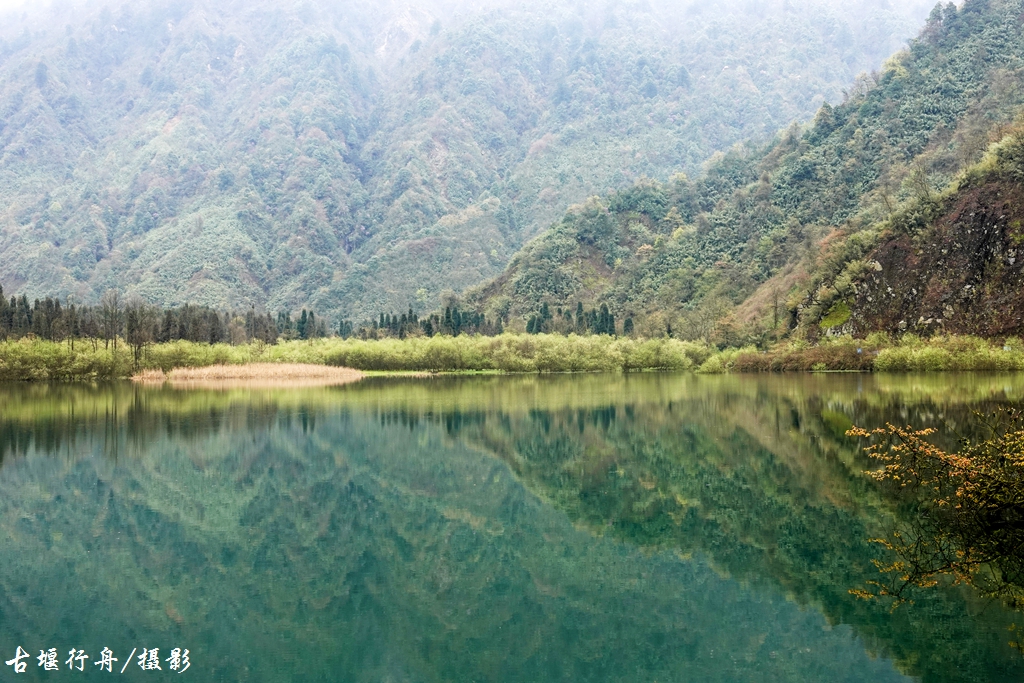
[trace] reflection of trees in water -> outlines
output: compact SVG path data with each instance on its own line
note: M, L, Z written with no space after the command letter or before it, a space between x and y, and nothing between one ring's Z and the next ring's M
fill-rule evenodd
M871 560L884 561L882 550L866 542L896 521L880 492L862 472L871 465L845 433L853 418L877 425L895 414L937 416L952 424L967 425L972 407L925 402L913 407L856 400L841 404L811 397L748 396L726 393L676 401L658 410L638 410L629 405L584 410L538 411L480 422L462 435L502 457L531 489L567 512L574 521L601 535L611 534L632 544L707 554L722 571L755 582L769 582L790 592L801 604L813 604L837 621L853 624L875 649L889 653L911 673L933 680L981 681L1016 680L1020 664L1009 661L1004 630L1013 617L990 609L983 626L973 621L971 597L949 590L922 597L915 609L891 615L887 606L868 604L849 594L850 589L878 576ZM947 643L971 641L970 647L950 647Z
M896 519L885 500L862 472L868 465L855 442L843 436L850 424L880 424L889 419L968 423L971 407L952 405L943 396L911 402L849 392L835 394L769 383L680 379L678 391L662 378L619 379L622 397L565 399L563 390L579 380L530 384L529 400L479 400L459 382L399 385L392 396L378 386L365 404L358 401L369 392L353 387L324 400L221 400L196 392L123 391L112 398L85 393L74 400L39 401L36 420L0 416L0 453L104 454L117 459L172 452L183 443L209 444L257 438L260 443L221 462L201 463L232 486L209 494L210 479L184 461L176 471L149 461L130 485L110 476L112 493L82 517L105 520L106 530L145 530L145 548L170 547L139 563L184 576L200 576L226 591L255 588L267 572L304 594L319 596L315 605L283 603L290 610L318 615L310 631L311 642L326 635L331 620L362 604L368 616L361 626L343 634L373 651L371 640L394 626L386 620L387 594L430 594L419 583L422 564L439 590L460 595L459 610L472 609L493 586L507 586L489 599L499 612L507 596L533 585L504 562L498 575L475 570L464 558L523 551L495 539L522 523L523 500L502 503L505 517L431 505L471 469L426 456L438 447L417 443L426 434L445 435L449 444L469 444L498 456L534 492L592 531L637 545L707 555L722 573L787 591L798 603L819 608L833 621L852 624L874 652L886 653L926 680L1019 680L1019 664L1006 662L1004 616L996 611L972 617L970 598L953 590L938 591L896 615L847 593L878 574L869 560L884 559L879 549L861 542ZM244 531L223 544L187 537L188 528L204 529L227 501ZM401 470L383 473L347 469L360 448L398 454ZM410 522L390 482L404 477L407 490L423 491L422 516ZM164 492L179 483L203 494L195 511ZM179 603L176 612L218 624L211 603L189 614ZM423 631L443 630L446 617L438 605ZM504 501L523 495L494 485L491 497ZM146 509L129 505L138 486ZM467 527L494 536L481 540L466 533ZM523 630L522 641L538 652L540 646ZM457 554L447 548L450 539L466 544ZM167 520L185 515L184 532ZM637 622L634 636L647 633Z
M87 394L57 397L48 406L59 405L59 410L43 410L39 418L29 421L21 417L11 418L0 414L0 467L6 460L34 453L51 456L80 457L87 453L99 453L115 461L123 457L138 457L149 449L155 437L160 436L169 440L196 440L231 432L262 432L274 427L290 429L294 426L304 434L315 431L320 407L283 406L270 402L235 402L206 406L199 410L154 407L146 390L127 390L115 391L115 398L102 401L100 405L90 405L94 396Z
M473 430L487 425L489 421L503 424L507 431L512 425L509 413L503 411L485 410L464 410L460 409L416 411L407 409L383 409L376 412L382 426L398 425L414 429L422 423L441 426L449 436L457 437L469 430ZM616 405L593 409L576 409L571 419L575 419L581 432L587 424L607 430L616 418ZM553 425L554 413L545 410L529 409L527 414L531 427L538 428L545 433L549 433ZM626 407L626 411L632 411L633 407Z
M34 456L5 469L1 499L20 521L16 529L0 525L0 635L4 642L49 638L132 633L143 639L200 642L209 680L633 680L641 670L660 680L726 681L754 677L762 643L784 654L771 668L779 680L812 680L821 667L837 669L834 655L851 657L867 670L890 675L888 662L868 662L844 632L822 634L820 618L718 578L702 564L682 564L666 553L652 558L581 534L519 486L501 462L461 443L474 430L507 426L558 433L558 416L549 411L521 412L444 408L426 410L282 405L176 411L150 405L155 416L135 415L134 434L150 441L139 459L114 468L102 457L82 457L63 468ZM108 427L125 438L128 406L114 415L98 410L75 429L100 444ZM572 412L573 419L600 431L619 422L605 408ZM54 586L86 587L83 604L62 605ZM809 642L821 651L786 660L786 656ZM27 595L39 600L8 604L5 597ZM247 648L249 671L239 666L240 648ZM57 498L35 495L41 489L60 493Z

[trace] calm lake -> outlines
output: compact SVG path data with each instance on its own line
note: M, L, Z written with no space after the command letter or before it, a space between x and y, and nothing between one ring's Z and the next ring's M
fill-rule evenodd
M934 588L898 610L850 594L880 576L871 561L886 552L868 539L884 536L900 521L863 472L870 464L845 430L894 423L941 427L947 447L968 430L973 411L1024 401L1024 375L910 376L830 375L705 377L648 374L638 375L370 380L339 388L221 392L112 386L0 386L0 663L27 651L25 674L0 666L0 681L110 677L97 664L108 647L127 678L148 680L171 676L171 649L190 650L187 676L196 681L506 682L975 681L1024 681L1024 656L1009 645L1024 618L957 586ZM135 660L156 647L162 671L143 671ZM61 671L43 671L36 656L54 647ZM72 647L90 657L66 665Z

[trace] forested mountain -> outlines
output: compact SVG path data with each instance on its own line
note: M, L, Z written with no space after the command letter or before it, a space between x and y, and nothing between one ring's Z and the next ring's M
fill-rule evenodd
M519 252L504 275L469 294L469 303L525 321L545 303L554 310L605 303L617 317L635 317L638 330L649 335L673 334L731 344L769 341L796 329L813 339L823 333L907 330L1015 334L1024 332L1019 294L1022 263L1016 253L1023 239L1020 204L1024 171L1024 33L1024 5L1018 0L969 0L961 7L935 7L921 36L838 106L823 105L807 128L792 127L769 144L741 146L718 158L704 174L692 180L679 175L668 183L646 182L572 208L557 225ZM558 329L558 315L549 324Z
M858 0L840 5L822 0L562 3L464 2L223 2L157 0L127 5L61 4L11 15L0 21L0 279L6 290L95 302L107 288L117 287L158 304L315 309L357 318L387 308L434 308L443 289L458 290L498 274L515 250L575 203L646 176L666 181L678 171L696 176L707 157L742 140L765 141L792 120L810 117L824 101L839 102L858 73L878 67L923 21L926 2Z

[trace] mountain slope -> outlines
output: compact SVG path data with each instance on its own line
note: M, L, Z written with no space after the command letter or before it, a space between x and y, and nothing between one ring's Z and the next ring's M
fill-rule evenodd
M694 182L680 176L668 184L642 183L603 199L593 199L567 213L560 223L519 252L504 275L467 295L472 303L519 320L535 312L543 301L554 307L607 303L618 317L634 316L645 334L662 334L670 328L683 336L735 343L768 339L800 326L814 335L866 255L895 222L926 223L936 216L921 218L922 202L930 202L1003 135L1024 102L1024 43L1022 2L973 0L960 8L937 9L918 41L888 61L885 70L838 107L823 106L806 130L791 129L767 146L738 148L719 158Z
M116 10L74 5L7 19L0 32L0 280L7 290L93 301L109 286L137 292L154 303L276 308L312 305L323 311L358 317L391 306L434 307L443 288L460 289L499 273L512 253L573 203L644 176L666 179L678 169L693 173L710 154L745 138L764 139L792 119L809 115L824 100L835 100L857 72L878 64L924 15L917 0L897 6L866 0L835 8L823 0L759 3L616 3L570 8L538 3L368 3L310 4L157 2Z
M924 334L943 332L999 337L1024 334L1024 252L1018 253L1024 243L1024 125L993 147L985 160L962 177L954 190L941 197L919 202L920 212L931 218L922 226L909 221L894 221L875 248L862 259L849 263L836 280L844 279L850 285L836 288L839 294L830 301L831 327L858 334L878 330L896 334L908 330Z

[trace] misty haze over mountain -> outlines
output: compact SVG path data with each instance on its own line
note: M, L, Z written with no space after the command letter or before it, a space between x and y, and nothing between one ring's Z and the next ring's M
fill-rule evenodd
M922 26L931 3L871 0L843 3L803 0L779 2L336 2L154 2L122 4L100 2L36 4L11 11L0 25L0 279L6 290L95 302L107 288L119 288L160 304L200 303L219 307L280 309L313 306L319 311L358 318L387 309L432 309L444 290L459 291L499 274L515 251L561 216L570 205L648 177L665 180L678 173L698 176L707 158L742 141L763 142L796 120L809 120L824 102L841 103L860 73L877 69Z

